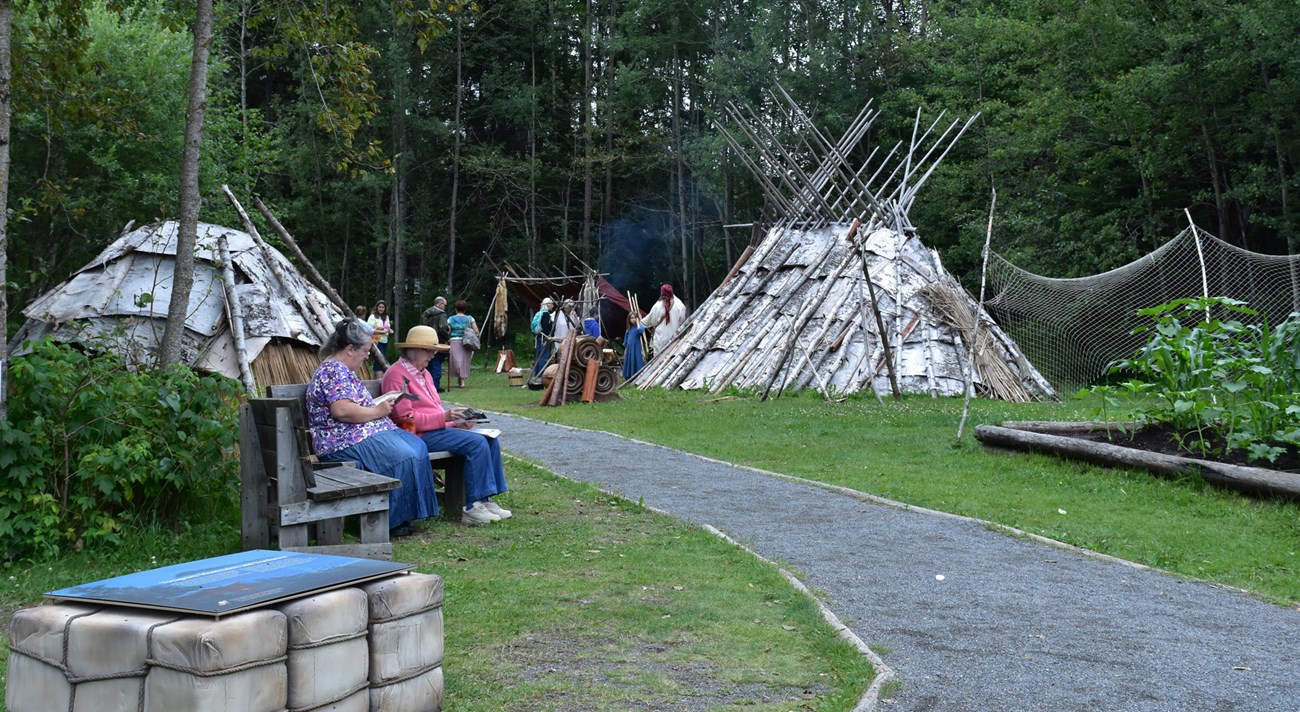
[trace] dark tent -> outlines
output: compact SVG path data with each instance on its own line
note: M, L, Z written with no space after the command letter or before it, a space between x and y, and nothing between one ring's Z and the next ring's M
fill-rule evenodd
M581 294L587 275L553 277L529 277L505 276L507 284L527 308L529 320L540 307L542 300L548 296L559 302L568 297L578 303L582 318L595 317L593 306L581 304ZM626 320L631 307L626 294L622 293L601 275L596 275L595 286L599 296L599 318L601 322L601 333L607 337L621 338L625 330Z

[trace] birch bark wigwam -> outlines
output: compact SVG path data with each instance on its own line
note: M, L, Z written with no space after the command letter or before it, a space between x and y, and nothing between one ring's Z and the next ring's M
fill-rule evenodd
M1013 343L944 268L937 253L923 245L907 214L921 187L977 117L924 119L918 110L910 137L886 150L861 145L882 113L868 101L837 140L816 124L790 94L777 85L760 108L729 103L722 111L728 124L717 126L727 145L750 170L776 215L763 237L684 324L677 338L631 381L637 388L661 387L721 391L732 387L774 397L788 390L816 387L829 397L869 389L879 392L959 395L965 392L966 320L953 319L953 300L981 326L972 377L978 392L1014 400L1053 398L1055 394Z

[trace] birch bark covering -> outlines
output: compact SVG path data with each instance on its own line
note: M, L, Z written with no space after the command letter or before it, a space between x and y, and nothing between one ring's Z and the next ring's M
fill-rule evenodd
M717 128L758 179L769 203L783 212L757 246L687 320L676 338L631 381L642 389L655 386L716 391L734 387L770 394L816 386L828 395L862 390L958 395L965 391L963 322L954 322L953 310L979 325L973 381L986 394L1017 401L1056 396L1007 336L943 268L938 254L924 245L906 215L919 189L975 118L942 124L942 115L924 127L918 110L909 146L871 151L860 165L849 160L879 114L868 103L837 142L824 135L785 91L777 87L761 111L729 104L724 111L735 128Z
M345 313L303 277L287 258L269 245L259 246L247 232L199 222L198 239L192 252L196 270L183 328L188 366L241 379L232 330L226 312L226 290L218 237L227 240L234 282L232 308L237 306L244 320L245 347L256 372L263 353L290 350L307 354L302 366L273 381L256 378L261 385L305 381L318 361L316 350L322 342L316 331L321 320L336 323ZM158 307L169 302L177 242L177 222L170 221L141 227L120 237L72 277L32 302L23 312L27 318L8 350L16 356L24 339L40 340L48 335L60 342L94 344L114 350L132 364L149 364L149 354L157 347L166 319Z

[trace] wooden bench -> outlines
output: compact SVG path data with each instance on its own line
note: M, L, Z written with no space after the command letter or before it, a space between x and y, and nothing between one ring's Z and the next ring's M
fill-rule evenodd
M242 542L244 549L268 548L272 538L278 538L280 549L373 558L391 559L391 543L388 538L388 492L400 486L400 481L361 470L348 463L319 463L311 453L311 441L306 425L305 384L268 387L269 398L251 399L240 408ZM440 501L443 517L458 521L465 502L462 457L446 451L430 453L430 465L442 472ZM342 544L344 516L360 515L360 544ZM372 395L378 392L380 381L365 382ZM308 546L314 529L316 546Z

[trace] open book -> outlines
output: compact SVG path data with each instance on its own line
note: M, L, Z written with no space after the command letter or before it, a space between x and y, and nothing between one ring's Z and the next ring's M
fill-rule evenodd
M373 399L376 405L380 405L387 402L396 400L400 398L405 398L411 400L420 400L419 396L413 393L407 392L395 391L378 395Z
M499 437L500 433L500 429L486 428L476 428L471 428L471 432L478 433L490 439L495 439Z

